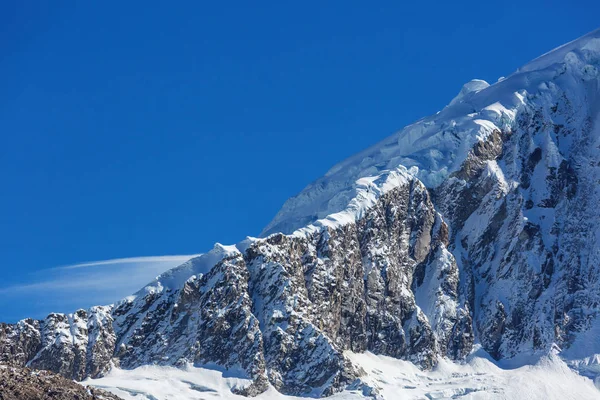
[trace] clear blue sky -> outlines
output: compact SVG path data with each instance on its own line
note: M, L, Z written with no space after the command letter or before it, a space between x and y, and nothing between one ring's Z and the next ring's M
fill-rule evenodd
M324 173L333 164L383 138L412 121L441 109L473 77L493 82L540 54L599 27L600 1L437 2L186 2L72 2L4 2L0 7L0 139L0 321L91 304L85 293L55 292L47 296L35 284L44 280L50 268L86 261L138 256L199 253L210 249L214 242L234 243L249 235L257 235L287 198ZM15 285L34 284L30 289L11 290ZM69 279L69 270L58 273L60 279Z

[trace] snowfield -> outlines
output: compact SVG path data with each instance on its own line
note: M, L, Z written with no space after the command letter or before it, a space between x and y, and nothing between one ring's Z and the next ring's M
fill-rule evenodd
M513 369L502 369L480 352L481 356L473 355L465 364L457 364L443 359L433 371L421 371L412 363L367 352L361 354L346 352L347 356L365 371L364 381L378 389L375 399L396 400L439 399L484 400L518 399L537 400L591 400L600 398L600 392L589 379L580 376L569 368L558 356L542 357L537 363ZM232 393L232 388L249 384L249 380L237 377L239 374L213 369L188 367L183 369L168 367L146 366L129 371L114 369L104 378L87 380L83 384L105 389L127 400L166 400L170 399L187 400L213 399L238 400L246 398ZM332 396L331 400L352 400L374 398L357 390L347 390ZM297 400L301 397L283 395L271 388L266 392L258 396L256 400Z

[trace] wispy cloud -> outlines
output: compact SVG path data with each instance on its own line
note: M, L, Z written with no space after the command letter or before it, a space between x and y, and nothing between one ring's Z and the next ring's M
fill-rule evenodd
M65 270L82 268L87 267L91 267L121 264L158 263L182 263L198 255L167 255L163 256L149 256L135 257L111 259L108 260L92 261L69 265L57 267L54 269L61 269Z
M57 267L46 270L36 274L33 280L0 288L0 321L13 321L26 317L41 317L50 312L71 312L79 308L85 308L95 305L109 304L119 300L135 292L151 281L159 274L171 268L178 266L196 255L170 255L166 256L146 256L95 261Z

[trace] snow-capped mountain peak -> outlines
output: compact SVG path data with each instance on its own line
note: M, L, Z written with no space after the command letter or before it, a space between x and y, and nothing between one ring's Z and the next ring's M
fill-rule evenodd
M597 77L600 52L600 29L545 54L520 68L510 76L492 85L484 81L475 79L465 84L458 95L440 112L408 126L366 150L343 161L332 168L322 177L305 188L302 192L288 200L280 211L262 232L261 237L279 231L289 233L330 214L338 212L346 207L345 199L352 198L355 183L360 178L373 175L402 166L406 168L428 187L435 187L442 183L447 176L459 169L475 143L486 140L490 132L510 129L516 115L522 106L527 95L539 92L546 82L551 81L568 70L585 79Z
M234 246L216 245L214 249L157 278L138 293L117 304L69 314L52 314L42 321L25 320L15 325L0 325L0 360L54 371L76 379L99 377L123 369L145 368L149 365L181 368L181 374L164 367L159 372L188 379L185 371L195 368L223 372L223 386L238 394L270 396L289 395L320 397L344 391L340 398L388 396L395 384L382 381L367 352L403 360L427 372L436 368L452 372L442 378L451 380L466 369L472 381L478 367L494 371L491 382L504 381L496 366L518 367L537 380L541 376L528 368L529 363L573 381L565 363L592 379L598 375L600 346L593 338L600 325L600 211L596 206L600 201L600 29L532 61L493 85L477 79L467 83L445 108L406 127L381 142L340 163L287 202L259 238L249 238ZM429 390L416 377L411 384L406 376L398 380L432 398L468 396L475 388ZM580 393L591 394L592 384L585 380ZM471 365L453 372L451 361Z

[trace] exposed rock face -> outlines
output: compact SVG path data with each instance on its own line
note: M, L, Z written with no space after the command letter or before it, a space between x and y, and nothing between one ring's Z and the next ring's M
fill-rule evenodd
M132 302L124 302L115 309L116 325L120 334L116 355L122 367L129 368L147 364L179 365L186 362L198 364L214 363L226 367L240 367L256 380L252 386L244 390L243 394L256 394L266 390L267 386L262 336L258 320L252 313L252 304L248 290L249 273L240 253L224 257L205 275L191 276L179 290L152 291Z
M11 367L0 364L0 400L48 400L52 399L57 400L119 400L120 398L103 390L94 388L87 388L61 376L47 371L36 371L26 368Z
M33 368L53 371L72 379L81 380L87 377L97 377L109 368L115 344L115 337L112 326L111 307L93 307L88 312L80 310L73 314L50 314L44 321L24 320L14 325L0 324L0 347L1 361L10 365L23 366L27 365Z
M16 325L0 324L0 362L12 365L24 365L36 355L39 350L41 345L40 322L32 319L20 320Z
M432 368L441 356L461 361L472 349L475 338L496 359L547 352L557 344L566 356L576 339L596 325L600 306L600 207L600 121L600 30L525 66L519 72L494 86L475 81L440 113L420 121L374 147L342 163L286 204L264 233L279 232L232 246L216 245L212 251L166 273L132 297L112 307L98 307L68 315L52 314L42 321L24 320L15 325L0 325L0 361L52 370L73 379L100 376L114 364L128 369L147 364L178 365L189 363L238 369L254 381L239 393L252 396L267 390L269 383L285 394L323 396L360 383L361 372L343 353L367 351L409 360L424 368Z
M367 349L379 353L412 360L424 367L432 367L438 354L463 356L463 352L449 339L451 335L459 335L469 342L473 336L459 327L457 294L458 274L452 255L446 250L443 234L446 225L435 212L426 188L416 180L407 177L405 184L385 194L375 206L357 223L334 229L325 228L312 234L292 236L274 235L253 244L245 254L252 278L251 292L255 300L255 311L262 323L267 363L271 368L271 382L283 391L290 383L299 381L298 375L308 372L320 375L307 377L309 386L320 386L328 381L336 386L349 383L356 373L345 366L342 350L363 351ZM412 287L416 268L435 276L429 269L444 269L444 273L435 277L440 280L424 289L430 294L438 293L455 311L436 316L436 325L432 327L427 316L417 303ZM423 296L421 307L434 315L436 311L437 297ZM449 262L441 267L439 262Z
M526 352L549 349L553 344L567 348L577 333L588 329L598 315L600 294L599 239L593 226L599 215L598 208L590 205L598 198L597 186L599 181L598 124L590 119L589 105L582 101L589 89L598 94L598 81L590 87L583 85L578 92L560 77L537 94L526 97L511 129L490 135L486 145L476 146L459 172L436 190L437 199L453 230L455 252L462 263L462 268L474 285L486 289L471 291L469 295L480 339L485 349L496 358L507 358ZM462 199L470 200L461 208Z

